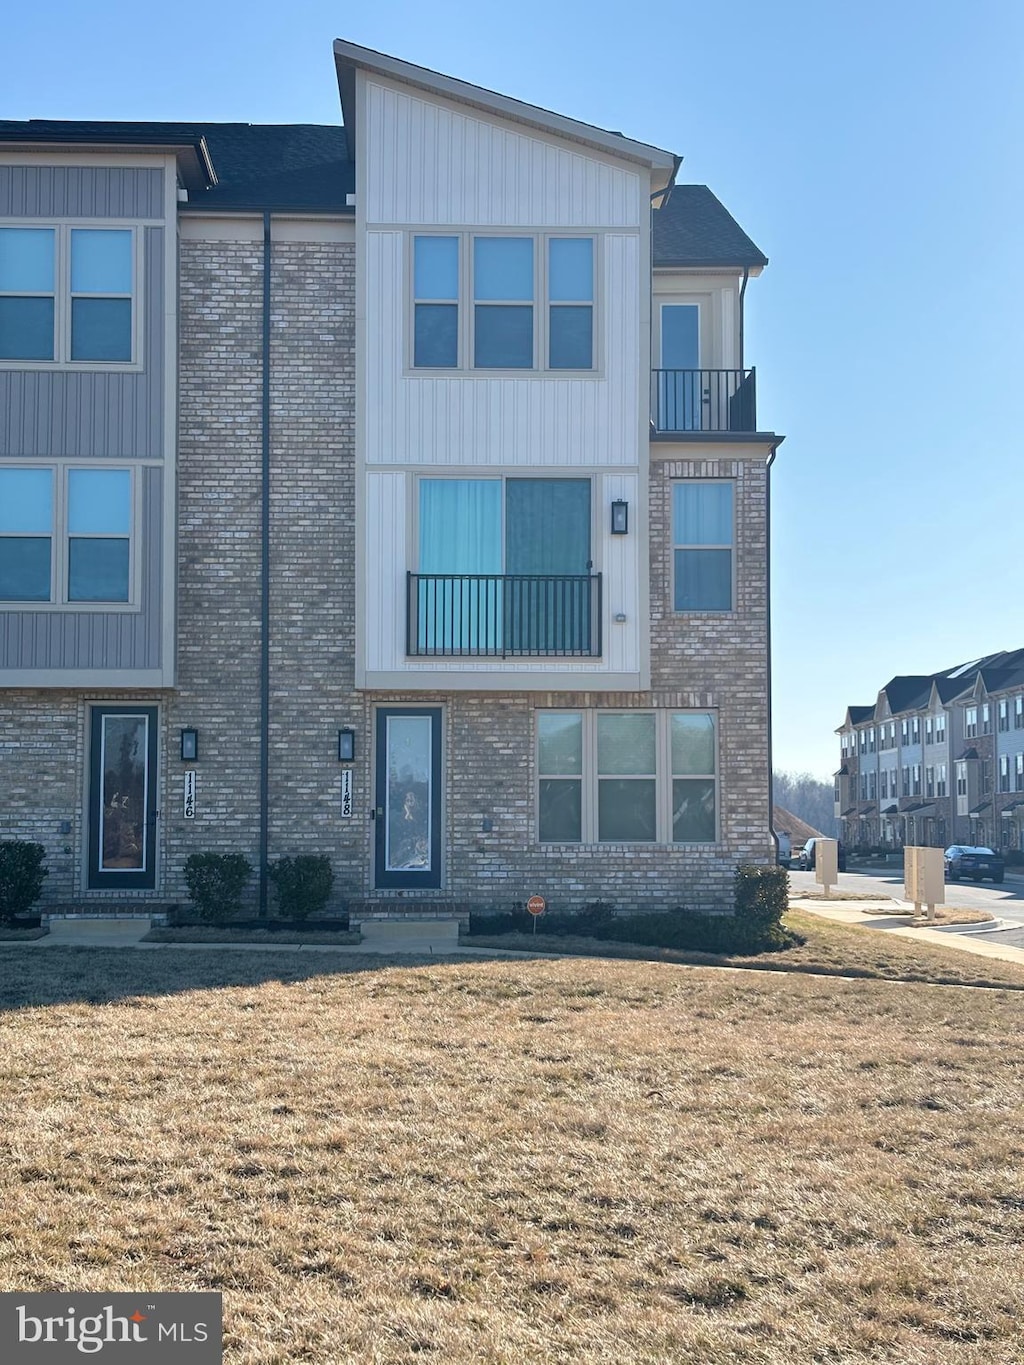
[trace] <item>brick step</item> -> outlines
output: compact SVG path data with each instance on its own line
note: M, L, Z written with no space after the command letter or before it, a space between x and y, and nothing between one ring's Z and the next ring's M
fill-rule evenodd
M452 901L428 900L352 899L347 903L351 920L360 922L394 920L426 921L433 920L468 920L471 908L470 904Z
M56 902L38 908L44 921L83 919L99 919L106 920L117 919L134 920L165 919L170 911L177 908L177 904L165 902L97 901Z

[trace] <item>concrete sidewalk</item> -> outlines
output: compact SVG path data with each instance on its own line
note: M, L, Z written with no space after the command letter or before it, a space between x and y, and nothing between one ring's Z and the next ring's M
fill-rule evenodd
M796 898L790 900L791 907L835 922L858 925L905 938L910 938L992 959L1024 965L1024 949L1006 945L988 943L976 936L982 925L960 925L960 933L955 925L944 929L917 928L906 925L890 913L895 905L911 909L909 903L879 896L876 902L826 902ZM990 928L984 926L988 932L998 932L998 921Z

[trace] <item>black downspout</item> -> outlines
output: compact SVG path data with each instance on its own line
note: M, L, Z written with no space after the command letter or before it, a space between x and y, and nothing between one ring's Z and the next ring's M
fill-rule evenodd
M745 333L744 299L749 277L749 267L744 267L743 277L739 297L739 368L742 373L744 367ZM773 452L771 458L775 458Z
M271 295L271 219L269 210L263 216L262 373L261 477L260 684L259 857L259 916L266 919L268 911L269 802L270 618L270 405Z

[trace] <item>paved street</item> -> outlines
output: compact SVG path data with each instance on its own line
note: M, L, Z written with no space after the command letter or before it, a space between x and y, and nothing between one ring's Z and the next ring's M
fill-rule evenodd
M1013 922L1019 927L995 934L986 931L986 937L992 942L1024 947L1024 877L1009 874L1003 884L964 882L946 884L945 899L947 905L986 910L998 919ZM839 875L837 890L860 894L885 894L900 900L905 899L902 866L894 865L886 868L857 868ZM814 871L790 871L791 890L795 893L819 890ZM985 926L964 926L959 932L969 932Z

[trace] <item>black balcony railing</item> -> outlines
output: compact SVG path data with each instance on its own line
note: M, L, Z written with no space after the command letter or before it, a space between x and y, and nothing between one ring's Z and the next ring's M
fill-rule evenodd
M652 371L652 423L658 433L696 432L752 432L756 430L756 370L694 370L658 369Z
M407 573L406 652L412 657L597 657L601 656L602 595L600 574L551 576L531 575L449 575Z

